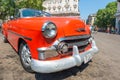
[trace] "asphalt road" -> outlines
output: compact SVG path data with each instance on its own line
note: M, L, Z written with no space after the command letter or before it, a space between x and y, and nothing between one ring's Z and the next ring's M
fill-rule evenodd
M95 38L97 45L99 49L99 53L94 56L92 60L92 61L85 65L79 66L81 67L76 67L63 71L55 73L49 74L31 74L24 71L20 63L20 62L19 58L17 54L9 44L7 42L6 44L2 42L2 36L0 33L0 80L120 80L120 35L109 34L103 33L98 33L93 35Z

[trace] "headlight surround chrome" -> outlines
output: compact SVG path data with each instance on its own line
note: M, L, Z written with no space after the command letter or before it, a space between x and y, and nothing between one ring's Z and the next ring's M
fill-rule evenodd
M42 28L42 33L45 38L54 38L55 37L57 33L57 29L56 25L52 22L48 22L44 23L44 24Z

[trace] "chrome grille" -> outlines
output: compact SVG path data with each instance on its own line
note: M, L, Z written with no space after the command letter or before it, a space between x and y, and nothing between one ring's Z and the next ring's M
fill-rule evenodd
M84 49L88 46L89 42L89 37L90 39L91 35L82 35L80 36L76 36L70 37L60 38L59 41L62 42L66 42L64 43L68 44L69 50L69 52L72 52L72 49L74 45L78 46L79 51L84 51Z

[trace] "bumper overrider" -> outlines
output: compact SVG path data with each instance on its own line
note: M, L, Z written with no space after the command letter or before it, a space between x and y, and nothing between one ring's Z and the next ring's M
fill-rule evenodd
M97 53L98 51L98 49L94 40L94 39L91 38L92 44L92 48L84 52L80 53L79 52L78 48L75 44L73 47L73 55L69 57L65 58L62 58L58 60L43 61L40 60L32 59L31 63L31 67L33 71L41 73L49 73L56 72L71 68L75 66L79 66L83 63L87 63L88 61L92 59L93 55ZM55 48L50 48L52 49L48 49L51 50Z

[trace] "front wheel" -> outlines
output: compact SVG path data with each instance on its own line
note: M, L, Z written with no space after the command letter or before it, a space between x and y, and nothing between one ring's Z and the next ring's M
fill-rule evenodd
M31 68L30 63L31 65L31 54L30 50L28 46L25 42L24 42L20 44L19 54L20 56L20 60L23 67L27 72L33 73L34 72Z

